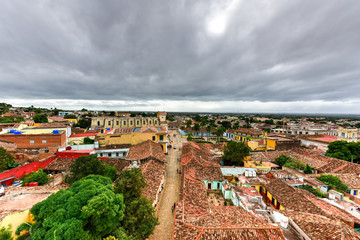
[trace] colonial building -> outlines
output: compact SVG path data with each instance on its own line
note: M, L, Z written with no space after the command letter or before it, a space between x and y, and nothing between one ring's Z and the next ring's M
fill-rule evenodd
M91 124L91 128L93 129L106 128L132 128L136 127L153 126L159 126L163 123L166 123L166 113L164 112L159 112L157 117L96 117L92 118Z
M338 140L342 141L353 142L357 142L358 133L356 128L339 128L338 131Z

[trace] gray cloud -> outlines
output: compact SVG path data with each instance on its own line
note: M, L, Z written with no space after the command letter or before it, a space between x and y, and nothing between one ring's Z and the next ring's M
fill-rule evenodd
M229 0L169 1L97 1L93 0L73 1L36 1L2 0L0 11L0 84L4 90L0 96L4 99L82 99L86 100L177 101L194 100L204 102L211 101L280 102L309 101L346 101L359 100L360 78L360 2L355 0L287 1L283 0L269 1L264 0L244 1ZM215 21L215 27L208 24Z

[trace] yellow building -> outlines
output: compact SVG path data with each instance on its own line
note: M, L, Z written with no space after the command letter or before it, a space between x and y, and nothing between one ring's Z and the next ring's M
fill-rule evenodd
M244 167L249 168L255 168L261 170L271 170L271 167L268 165L260 161L246 160L244 160Z
M165 153L167 152L167 143L168 143L166 130L162 127L151 127L147 126L147 127L138 128L116 129L115 134L97 134L96 139L99 143L100 148L110 145L116 145L127 144L136 145L143 142L150 140L160 144L162 148Z
M232 131L233 139L236 141L248 142L251 141L258 141L262 140L265 135L266 137L266 133L264 133L258 130L249 128L241 128L233 130Z
M351 142L357 142L358 134L357 129L355 128L344 128L340 127L338 130L338 140L342 141Z
M23 211L17 212L7 215L0 223L0 228L3 227L7 228L10 224L10 231L12 232L13 236L15 236L15 232L19 225L20 225L25 222L30 223L34 223L33 218L33 217L30 212L30 210L27 210Z
M127 117L93 117L91 123L91 127L92 129L99 128L132 128L136 127L153 126L159 126L160 124L160 119L155 117L135 117L131 118Z

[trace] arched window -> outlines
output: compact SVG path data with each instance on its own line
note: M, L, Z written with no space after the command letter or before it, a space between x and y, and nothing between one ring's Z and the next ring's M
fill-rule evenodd
M100 126L100 121L98 121L97 125Z

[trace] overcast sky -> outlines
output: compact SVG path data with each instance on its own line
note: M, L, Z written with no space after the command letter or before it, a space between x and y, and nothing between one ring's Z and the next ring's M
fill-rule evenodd
M49 1L0 0L0 81L1 91L0 100L19 106L38 106L76 109L84 107L92 109L139 110L243 112L360 113L360 1L356 0L217 0L162 0L142 1L116 0L98 1L86 0Z

